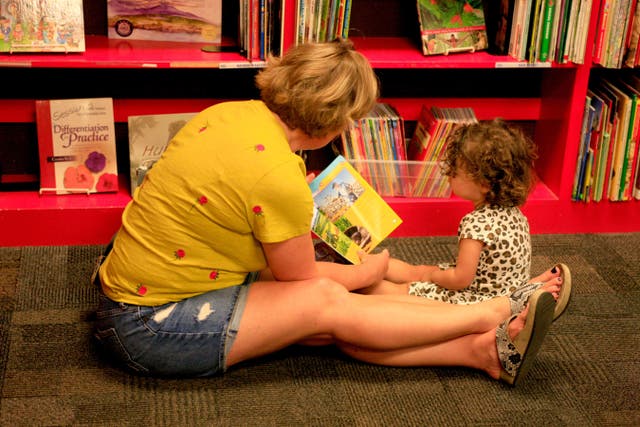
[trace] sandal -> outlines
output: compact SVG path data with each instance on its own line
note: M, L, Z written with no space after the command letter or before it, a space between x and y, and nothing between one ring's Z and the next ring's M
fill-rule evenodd
M568 306L572 296L572 286L571 273L568 266L562 263L560 263L555 266L560 269L560 276L562 279L562 286L560 291L559 296L556 302L556 307L554 312L554 316L553 321L557 320L566 310Z
M560 276L562 279L562 286L557 300L553 318L554 321L558 319L565 311L568 306L572 293L572 289L571 274L569 268L564 264L560 263L553 267L560 269ZM509 297L510 298L511 314L514 315L520 313L524 308L529 300L529 297L539 288L544 285L542 282L535 282L531 283L528 283L515 290Z
M553 320L554 314L555 300L552 294L539 288L529 297L529 310L524 328L512 342L507 330L509 324L518 314L514 315L496 329L496 343L499 359L502 366L499 379L511 385L516 386L526 374L532 365L536 355L541 346Z

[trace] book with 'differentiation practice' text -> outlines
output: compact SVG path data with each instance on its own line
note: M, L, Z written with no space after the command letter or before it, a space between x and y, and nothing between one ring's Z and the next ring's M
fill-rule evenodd
M79 99L35 100L40 170L40 192L60 194L109 192L118 191L118 180L113 103L111 98L85 98Z

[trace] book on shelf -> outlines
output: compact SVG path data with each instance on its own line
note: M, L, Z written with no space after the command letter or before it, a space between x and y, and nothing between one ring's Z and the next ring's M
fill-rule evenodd
M49 2L26 0L0 0L0 52L85 52L85 42L83 8L83 0L58 0Z
M478 123L473 109L469 107L449 107L429 106L425 104L422 107L413 136L409 142L408 151L408 159L419 161L439 161L446 150L446 146L447 138L457 125L461 124Z
M265 61L269 55L279 56L282 49L282 35L283 31L282 26L283 21L281 18L284 11L284 0L239 0L238 29L238 41L240 53L244 55L249 61Z
M296 34L295 39L297 44L308 42L323 42L330 41L338 37L347 38L349 30L351 9L352 0L298 0L296 14Z
M592 104L592 97L588 95L585 101L582 122L578 155L576 163L576 168L572 190L572 200L577 201L586 201L586 196L589 185L589 178L592 168L593 154L590 150L594 117L596 112L595 108Z
M501 55L508 55L511 38L511 31L513 26L514 14L516 0L498 0L496 1L488 1L484 3L484 13L486 24L486 30L488 41L488 46L487 51L492 54Z
M408 154L409 160L420 162L422 168L412 174L415 178L413 186L413 197L448 197L451 191L448 180L441 172L441 163L450 134L460 124L476 123L477 119L472 108L468 107L452 107L448 108L423 105L416 126L414 133L409 143Z
M455 52L473 52L487 49L488 43L483 5L483 0L455 0L443 1L417 0L417 6L423 55L447 54Z
M556 4L557 0L545 0L544 3L543 13L541 19L540 45L538 61L543 62L547 62L550 57L551 42L553 38L554 28L556 9Z
M513 15L510 31L510 39L508 47L508 55L519 60L524 60L526 51L528 32L530 18L532 0L515 0Z
M340 155L310 183L314 201L314 214L312 222L312 232L343 258L354 264L360 264L359 252L363 251L369 253L402 223L401 219L386 202L368 183L344 157Z
M386 161L381 163L359 162L357 167L360 174L383 196L396 196L404 193L401 177L406 175L402 161L407 160L405 142L404 120L390 104L384 103L377 103L373 110L361 119L353 121L347 130L341 134L342 152L348 160L373 160Z
M40 193L70 194L79 193L113 192L118 191L118 179L113 104L111 98L87 98L75 99L36 100L35 105L40 169Z
M222 0L191 0L187 1L175 0L166 0L159 2L135 2L123 0L107 0L107 15L108 37L116 39L148 40L221 44L222 13Z
M185 124L198 113L193 112L191 113L156 114L128 116L128 128L130 171L130 187L132 196L141 183L147 172L161 156L170 141Z

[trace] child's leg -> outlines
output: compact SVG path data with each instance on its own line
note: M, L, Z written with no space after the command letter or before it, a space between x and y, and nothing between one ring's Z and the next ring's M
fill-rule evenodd
M363 294L370 295L408 295L409 291L409 283L396 283L386 280L381 281L368 287L360 289L356 292Z

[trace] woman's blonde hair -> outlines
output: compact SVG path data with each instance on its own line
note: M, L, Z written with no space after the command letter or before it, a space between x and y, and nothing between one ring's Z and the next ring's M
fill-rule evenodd
M533 164L537 157L536 147L523 133L520 129L508 125L500 118L492 121L460 126L454 130L448 139L444 162L444 173L448 176L454 176L457 168L462 168L477 183L484 184L489 187L489 191L485 197L486 202L491 205L505 207L520 206L525 202L535 183L535 176Z
M311 137L322 137L336 131L343 131L351 121L362 117L372 110L378 97L378 80L367 59L353 48L352 42L340 39L331 42L302 44L292 47L281 57L270 57L266 67L256 77L256 84L260 91L262 100L272 112L276 113L285 124L293 129L299 129Z

